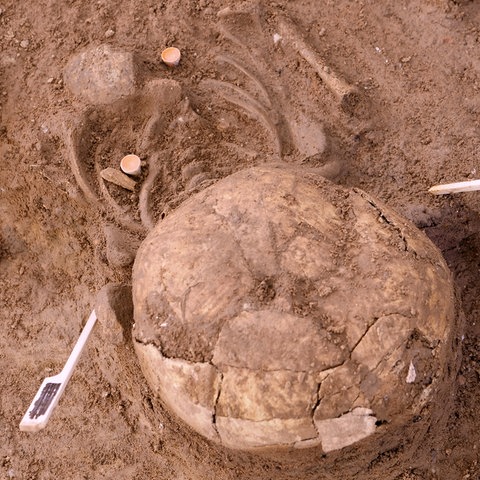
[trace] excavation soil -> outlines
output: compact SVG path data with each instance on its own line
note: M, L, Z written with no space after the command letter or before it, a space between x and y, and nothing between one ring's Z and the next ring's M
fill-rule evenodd
M435 198L426 192L431 185L478 178L480 143L480 4L472 1L425 0L407 1L242 2L226 10L229 3L218 0L146 2L4 1L0 5L0 303L2 310L0 333L0 474L2 478L37 479L261 479L476 479L480 477L479 342L480 205L477 192ZM102 326L97 327L48 428L37 434L20 433L18 425L43 378L60 371L103 285L113 282L129 285L134 251L153 224L195 192L236 170L268 161L282 161L321 172L346 187L360 187L414 222L441 250L453 274L466 326L456 334L462 350L460 369L444 403L449 419L442 432L427 436L416 454L406 458L398 441L386 446L366 469L352 468L341 476L316 468L311 455L303 466L300 458L292 466L274 455L264 458L234 452L208 443L172 417L152 395L143 378L126 327L125 342L114 342ZM134 56L136 97L96 107L64 85L63 72L72 56L103 43ZM358 105L348 109L285 38L274 44L280 18L287 17L330 69L358 90ZM103 182L97 173L105 167L117 167L122 154L138 153L147 164L133 193ZM167 78L181 86L177 101L153 99L149 82ZM161 50L173 44L182 50L180 66L168 69L161 61ZM163 122L155 120L155 105L159 105ZM147 194L139 194L143 182L150 182Z

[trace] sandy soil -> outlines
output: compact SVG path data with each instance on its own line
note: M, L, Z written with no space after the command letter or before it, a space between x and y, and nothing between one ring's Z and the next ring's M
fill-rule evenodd
M298 1L241 2L230 8L221 0L138 2L101 0L97 2L41 0L34 2L4 0L0 5L0 304L2 308L0 344L0 472L1 478L40 479L59 478L86 479L280 479L284 478L447 479L480 479L478 399L480 395L479 338L480 205L477 192L436 198L426 192L432 184L478 178L480 143L480 5L472 0ZM43 378L61 369L102 286L110 282L129 284L134 251L151 226L194 192L245 166L280 160L316 170L343 184L363 188L414 222L439 247L452 270L466 320L465 332L457 332L462 348L461 366L451 391L454 406L442 435L428 435L416 455L406 458L399 449L385 450L364 470L346 478L297 463L294 469L276 458L263 459L214 447L176 421L149 392L141 373L129 338L117 345L103 328L97 328L48 427L36 435L19 432L18 424ZM134 54L136 94L112 104L93 106L65 86L63 72L72 55L102 44ZM359 103L354 109L342 108L338 99L285 37L275 46L273 39L282 17L288 17L334 73L359 90ZM132 194L103 182L97 173L134 149L147 164ZM154 79L169 79L181 87L178 104L151 94ZM160 60L161 49L174 44L184 53L180 66L169 70Z

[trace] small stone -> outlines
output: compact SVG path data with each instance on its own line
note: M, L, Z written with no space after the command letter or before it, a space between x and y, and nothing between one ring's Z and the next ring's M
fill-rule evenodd
M410 62L410 61L412 58L412 56L408 56L406 57L402 57L400 61L402 62L400 63L406 63Z
M105 33L105 38L110 38L114 36L115 35L115 31L112 29L108 29Z
M106 240L106 255L109 265L113 267L127 267L133 263L139 244L138 240L126 232L112 225L108 225L104 228L104 232Z
M133 306L131 292L131 288L125 285L110 283L102 288L99 292L96 299L95 310L104 337L110 342L115 345L119 345L124 342L124 331L130 331L133 315Z
M70 92L92 104L106 104L135 93L135 70L132 52L124 52L112 49L110 45L104 44L87 50L72 57L69 61L64 71L64 80Z
M22 40L20 43L20 47L25 49L29 47L29 40Z
M47 79L47 83L50 84L54 82L54 78L52 77L51 77Z

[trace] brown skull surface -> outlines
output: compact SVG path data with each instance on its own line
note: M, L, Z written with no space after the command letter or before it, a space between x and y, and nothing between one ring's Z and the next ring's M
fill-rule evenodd
M289 168L265 166L244 170L226 178L188 200L150 232L137 254L133 274L133 294L135 314L134 343L144 373L151 387L171 410L200 434L233 449L253 450L264 447L320 447L326 452L339 449L412 419L433 399L446 372L455 306L450 273L438 250L416 227L361 190L342 188L320 177Z

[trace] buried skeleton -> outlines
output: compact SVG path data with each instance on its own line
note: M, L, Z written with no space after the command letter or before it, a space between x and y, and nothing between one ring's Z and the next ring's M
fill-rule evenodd
M333 281L311 281L317 256L309 251L316 234L297 217L298 235L289 245L278 241L278 264L291 271L296 261L304 266L287 287L278 286L280 273L252 271L248 292L239 308L223 316L218 334L206 335L212 345L211 359L195 335L192 345L178 353L171 349L188 331L199 286L188 282L170 299L170 289L159 288L149 296L150 320L158 331L134 341L152 348L163 369L166 360L215 367L220 382L213 382L213 396L190 392L188 382L177 381L178 395L198 406L209 406L202 425L213 425L214 440L195 434L179 408L153 397L154 385L147 389L130 346L130 333L111 323L102 342L95 334L84 365L92 375L77 375L50 431L28 456L29 440L7 433L6 451L17 474L39 475L40 468L60 476L74 475L164 478L368 478L459 478L475 470L466 463L477 454L469 442L475 431L474 315L477 241L475 216L461 205L474 205L474 195L432 200L425 192L430 185L473 173L471 153L477 142L466 125L474 125L475 102L449 89L438 69L455 72L469 19L444 21L439 6L454 2L422 1L425 15L417 15L420 1L402 7L388 1L388 16L378 5L335 3L345 20L326 2L320 19L315 14L300 22L304 2L285 7L331 68L359 88L363 100L368 97L369 125L332 108L330 93L303 58L296 58L287 34L269 49L275 21L270 3L259 17L269 38L259 43L258 25L247 12L213 15L205 12L207 23L223 24L223 36L196 40L184 51L178 68L169 70L159 62L164 40L162 30L148 21L163 18L165 12L143 16L150 32L148 46L133 22L134 36L125 36L120 23L108 41L112 48L142 53L141 68L152 70L121 98L99 106L58 85L56 72L43 68L51 39L44 38L44 51L32 42L14 67L21 79L20 60L35 51L36 66L26 58L25 69L56 79L45 87L32 81L24 89L32 108L8 129L8 139L25 135L25 150L10 151L11 166L24 154L26 180L38 190L36 210L15 192L16 172L8 171L13 181L4 184L16 234L49 253L21 266L22 282L15 273L25 255L7 244L6 263L9 308L18 313L37 278L60 297L33 324L45 296L32 297L32 313L16 317L1 349L21 367L38 375L44 367L40 360L36 371L12 350L29 349L34 334L38 361L46 356L41 343L49 331L48 345L59 352L75 336L77 313L86 311L93 291L110 281L130 284L130 267L138 245L163 216L167 220L186 199L224 177L254 165L280 160L299 170L322 167L334 141L342 143L331 166L341 175L341 185L362 186L416 222L441 248L463 289L463 306L470 309L473 322L463 344L466 357L457 395L457 410L447 428L438 428L434 415L447 414L455 391L454 373L459 362L449 338L438 342L417 326L403 330L405 319L421 319L416 309L399 311L398 304L364 319L349 359L335 358L332 367L295 365L282 378L276 366L239 366L231 356L222 360L219 351L254 357L235 350L231 335L256 338L257 351L265 350L276 338L271 332L287 335L308 323L321 331L312 335L340 348L361 319L338 321L331 312L320 312L321 304L336 296L334 311L349 310L362 283L350 281L348 292ZM131 192L103 178L100 172L113 167L129 152L140 155L144 165ZM410 256L419 250L379 201L368 198L379 225L393 233L387 244ZM4 380L4 413L18 415L16 399L31 400L29 385L19 374L14 381ZM93 37L89 26L80 40L74 33L56 47L63 60L48 61L54 70ZM392 364L379 363L371 353L395 334L404 339L403 354L391 347ZM43 114L38 149L44 163L40 170L30 150L30 118ZM180 87L180 102L169 110L150 96L148 84L158 91ZM371 273L383 275L375 288L396 292L395 296L410 301L408 283L393 288L381 267ZM274 417L282 424L304 425L294 439L274 437ZM363 255L344 249L360 265L383 265L389 255ZM403 17L406 34L398 45L380 29L397 24ZM436 46L431 55L413 30L417 18ZM379 379L388 373L401 384L397 396L379 388ZM280 452L275 462L239 450L240 446L255 452L272 447ZM74 177L90 204L84 208L67 165L57 163L59 158L70 158ZM264 70L266 56L276 64L273 77L288 90L285 96ZM232 394L240 379L251 400L246 406ZM291 400L260 388L263 384L296 394ZM238 444L238 428L251 428L246 448ZM250 46L262 46L266 55L249 62ZM63 143L54 121L64 122L71 137ZM269 323L265 311L282 312L287 320ZM369 224L357 229L383 239L382 231ZM348 207L337 212L350 225L355 217ZM33 85L50 104L38 109ZM76 447L75 456L58 447L60 441ZM411 267L422 271L425 286L431 278L417 261ZM242 201L231 217L243 223ZM378 27L360 28L378 13ZM339 246L358 242L342 233ZM310 153L296 151L295 142L304 148L312 138ZM448 328L463 340L454 319ZM95 45L105 32L94 27ZM242 50L232 48L228 41L247 44ZM293 123L303 124L303 132L294 135ZM188 31L173 32L180 44ZM208 45L208 58L200 54L200 45ZM429 73L435 74L435 88L429 88ZM253 329L263 318L266 332ZM464 83L473 87L473 79L460 74ZM9 105L2 100L2 113L8 117ZM62 156L64 145L77 156ZM294 206L297 197L290 191L286 197ZM397 65L394 59L406 56L409 62ZM280 353L269 350L264 353L277 360ZM258 417L253 416L250 404L258 405ZM41 275L31 265L46 265ZM10 105L15 96L7 84ZM342 464L353 466L342 476ZM300 337L307 353L312 346ZM408 404L395 413L388 408ZM68 118L75 108L74 127ZM5 476L11 465L4 459ZM228 267L233 257L222 257ZM72 288L85 282L85 290ZM200 369L187 378L200 377ZM407 407L414 397L418 406ZM423 284L410 287L422 292ZM298 400L302 410L292 410Z

